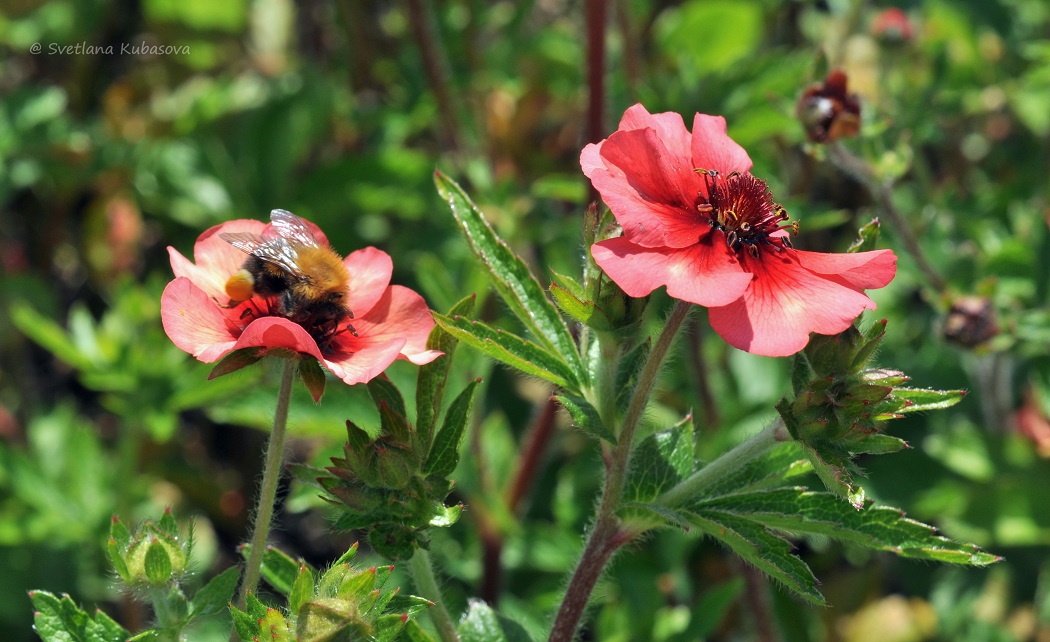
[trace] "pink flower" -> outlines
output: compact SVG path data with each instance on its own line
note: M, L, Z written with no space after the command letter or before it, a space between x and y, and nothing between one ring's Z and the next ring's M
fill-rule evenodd
M169 246L168 250L175 279L166 287L161 300L163 327L174 344L206 364L216 362L235 350L258 347L260 354L279 348L314 357L346 384L364 383L381 374L395 359L405 359L420 366L433 360L442 353L425 349L428 336L435 324L424 300L411 289L389 283L392 273L392 261L388 254L371 247L351 252L342 262L349 276L347 291L342 300L354 317L338 324L323 320L302 325L281 314L280 296L265 296L255 293L244 302L231 302L226 290L227 281L242 268L248 256L219 235L272 238L278 234L272 225L253 220L233 220L211 228L199 236L194 248L194 263ZM293 217L307 226L320 247L327 248L327 239L315 225Z
M672 297L708 307L711 326L731 345L754 354L786 357L804 348L811 332L834 335L846 329L863 310L876 308L862 290L885 286L895 276L896 256L889 250L844 254L829 254L796 250L791 245L788 232L797 230L761 180L748 173L752 164L745 150L727 136L724 118L696 114L691 135L679 114L672 113L651 114L639 104L627 110L616 133L599 143L585 146L580 165L623 228L623 236L594 244L591 251L597 263L629 296L642 298L663 285Z

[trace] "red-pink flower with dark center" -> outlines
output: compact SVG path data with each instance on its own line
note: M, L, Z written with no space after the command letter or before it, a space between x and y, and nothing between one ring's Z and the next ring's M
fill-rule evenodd
M624 230L622 236L594 244L591 252L598 264L630 297L642 297L665 285L671 297L709 307L710 324L730 345L759 355L782 356L793 354L806 346L811 332L830 335L844 331L863 310L876 307L862 290L884 286L895 276L896 258L891 250L844 254L827 254L794 249L789 237L798 228L775 202L765 183L749 173L751 162L746 152L727 136L724 118L697 114L690 134L679 115L672 113L650 114L639 104L627 110L617 131L604 141L586 146L580 156L583 169Z
M435 324L425 301L411 289L389 284L393 266L388 254L371 247L352 252L341 262L350 276L343 302L353 313L352 326L300 325L283 313L278 297L255 294L245 301L231 303L226 284L242 267L248 255L222 237L274 237L273 225L253 220L234 220L215 226L201 234L194 247L194 263L172 248L168 248L175 279L166 287L161 299L162 321L166 332L175 345L205 363L215 363L236 349L259 348L263 351L285 349L315 358L347 384L364 383L381 374L394 360L404 359L419 365L433 361L441 352L426 349L426 340ZM305 222L319 245L328 246L326 237L315 225Z

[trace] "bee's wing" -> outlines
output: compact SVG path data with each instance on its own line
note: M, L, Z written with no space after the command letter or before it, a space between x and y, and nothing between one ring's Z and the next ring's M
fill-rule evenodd
M280 236L267 237L251 233L220 233L220 237L238 249L242 251L279 267L288 273L300 277L304 275L298 264L299 253L296 247L301 246L297 241Z
M259 234L238 232L228 233L230 232L219 233L219 237L245 253L252 254L260 247L266 244L268 240Z
M286 238L296 243L309 247L320 247L319 243L311 230L303 219L283 209L273 209L271 213L271 222L280 237Z
M253 250L251 254L256 257L279 267L289 274L298 277L304 277L303 272L298 263L299 257L299 252L297 248L302 246L296 240L283 237L275 237Z

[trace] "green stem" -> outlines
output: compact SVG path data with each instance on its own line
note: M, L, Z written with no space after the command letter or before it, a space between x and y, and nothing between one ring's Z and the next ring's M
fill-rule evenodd
M435 577L428 551L417 548L410 562L411 572L417 588L422 595L433 602L434 606L427 610L438 632L440 639L444 642L459 642L459 638L454 621L445 606L441 597L441 592Z
M671 508L681 505L713 482L722 478L765 453L776 444L790 439L781 419L777 419L771 425L715 459L687 478L655 499L653 503Z
M266 449L263 475L258 502L254 515L253 533L251 539L251 547L245 570L244 578L237 601L239 608L244 609L246 594L256 592L260 577L262 561L265 551L273 514L277 488L282 469L287 422L293 381L297 363L294 359L285 359L275 413L273 426Z
M615 514L622 498L634 437L665 357L677 333L692 307L688 302L678 301L670 314L641 371L610 458L602 495L595 520L582 555L574 571L549 637L550 642L572 641L591 594L606 565L618 549L632 539L629 534L622 530ZM602 389L600 395L616 395L616 389Z

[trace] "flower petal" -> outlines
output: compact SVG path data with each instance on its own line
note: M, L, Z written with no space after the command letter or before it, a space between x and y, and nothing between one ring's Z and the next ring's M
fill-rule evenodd
M813 272L834 277L844 285L857 289L874 289L886 286L895 277L897 257L892 250L875 250L877 251L836 254L801 251L795 251L802 266Z
M426 340L435 323L425 302L418 294L407 288L395 285L387 288L373 307L352 322L359 336L355 337L347 333L339 334L336 351L352 353L396 339L400 341L399 349L403 348L407 358L415 363L425 363L437 356L427 359Z
M194 247L194 264L190 262L173 248L168 248L172 268L175 275L189 278L194 284L208 295L220 301L228 299L225 290L225 285L229 278L242 267L247 255L219 237L219 233L228 232L261 234L266 225L259 221L243 219L227 222L211 227L199 236Z
M391 280L393 265L391 257L386 253L374 247L367 247L350 253L343 261L350 275L348 306L356 316L365 315L383 296Z
M208 295L185 277L178 277L166 286L161 299L162 324L166 333L175 345L205 363L215 362L235 347L236 338L222 311Z
M653 129L669 155L672 166L686 167L691 170L696 168L692 165L691 136L685 125L681 115L674 112L667 112L656 114L651 114L639 103L629 108L624 114L618 127L618 131L629 131L639 129Z
M323 357L317 343L303 327L283 317L270 316L259 318L251 322L244 330L236 342L235 349L240 349L249 347L278 348L284 348L299 353L308 354L322 361Z
M633 244L623 236L592 245L592 254L596 262L617 285L631 297L644 297L658 287L666 285L669 296L705 306L722 306L740 298L752 280L752 274L745 272L729 250L719 243L702 242L685 249L648 248Z
M720 116L711 116L697 113L694 118L692 134L692 161L695 168L718 171L721 175L727 175L733 172L746 173L751 169L752 163L746 151L726 134L726 120ZM706 194L706 185L703 192Z
M324 362L329 369L346 384L351 385L367 382L379 375L392 363L397 359L406 341L402 338L396 338L383 342L377 342L363 347L353 353L341 352L330 356Z
M606 169L593 171L589 177L632 242L650 247L687 247L709 231L709 227L700 225L701 219L695 208L698 193L705 185L686 159L672 157L654 129L617 131L600 145L600 154Z
M801 350L808 342L810 332L829 335L844 331L863 310L876 308L874 302L864 294L825 276L809 271L791 256L781 257L764 254L761 259L746 262L745 268L754 271L755 279L741 298L731 304L709 309L709 319L712 327L731 345L751 353L768 356L788 356Z

